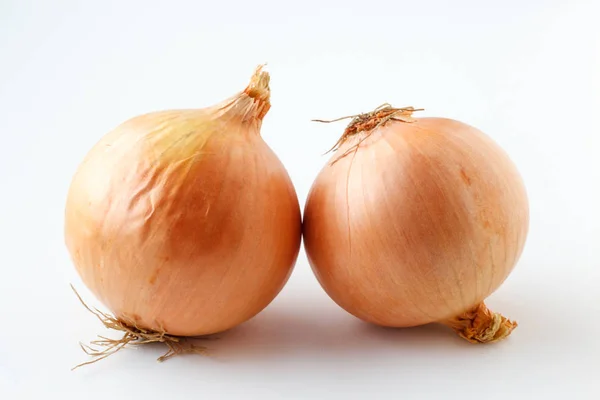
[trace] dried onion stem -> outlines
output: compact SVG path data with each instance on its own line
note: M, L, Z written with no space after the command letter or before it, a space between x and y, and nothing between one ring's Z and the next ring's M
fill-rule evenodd
M490 343L498 341L508 337L513 330L518 326L517 322L510 320L498 313L493 312L482 302L477 306L469 310L458 316L443 322L443 324L452 328L461 337L472 343Z

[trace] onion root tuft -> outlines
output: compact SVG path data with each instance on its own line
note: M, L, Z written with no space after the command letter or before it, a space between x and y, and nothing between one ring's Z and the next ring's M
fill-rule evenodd
M327 153L335 151L346 141L351 137L359 133L364 132L368 133L359 142L333 161L331 164L344 157L353 151L356 151L362 142L369 137L369 133L391 121L398 121L407 123L411 123L416 121L411 115L417 111L422 111L425 109L417 109L413 107L394 108L389 103L384 103L371 112L348 116L343 117L332 120L325 120L315 119L314 122L329 123L335 122L347 119L352 119L342 135L334 145Z
M98 335L98 340L91 341L89 345L80 343L81 348L85 353L93 358L92 360L79 364L71 369L74 370L85 365L92 364L110 356L129 345L142 345L154 343L164 343L168 348L167 352L156 360L160 362L164 361L174 356L185 354L206 354L207 348L202 346L198 346L188 341L189 338L176 336L167 334L163 331L161 332L140 328L136 325L134 321L124 321L101 311L97 309L92 309L86 304L73 286L71 286L77 297L84 307L98 318L107 329L123 332L123 336L119 339L108 338L103 336Z

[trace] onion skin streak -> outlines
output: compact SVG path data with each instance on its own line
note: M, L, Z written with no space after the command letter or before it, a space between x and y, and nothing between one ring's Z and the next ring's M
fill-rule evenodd
M526 191L518 171L504 151L482 132L461 122L442 118L411 118L411 112L401 113L407 118L382 120L377 112L359 116L348 128L330 162L322 170L313 184L306 203L304 217L304 243L310 264L320 284L337 304L356 317L375 324L392 327L406 327L441 322L454 328L460 335L473 342L490 342L506 337L517 324L487 310L482 302L499 287L512 271L522 252L528 231L529 213Z
M162 111L135 117L116 128L95 145L76 172L69 191L65 215L65 241L76 268L86 286L119 318L143 328L180 336L199 336L224 331L253 317L272 301L287 281L297 258L301 237L301 214L295 190L283 165L260 136L261 122L269 108L269 75L259 69L246 90L219 104L205 109Z

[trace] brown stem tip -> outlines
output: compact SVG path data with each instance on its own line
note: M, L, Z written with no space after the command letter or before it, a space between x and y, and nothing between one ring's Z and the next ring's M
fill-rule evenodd
M490 343L498 341L508 337L518 324L516 322L509 320L500 314L490 311L483 302L477 306L466 312L442 323L454 329L458 335L472 343Z
M162 362L176 355L193 353L198 354L205 354L207 349L203 347L186 342L186 338L166 334L164 331L160 332L145 329L137 327L133 321L124 321L96 309L92 309L85 303L72 285L70 286L83 306L100 320L106 328L118 331L123 332L123 336L118 339L107 338L99 335L97 340L92 341L89 345L80 343L81 348L85 353L93 358L92 360L79 364L72 368L72 371L82 366L91 364L101 360L115 353L129 345L141 345L153 343L162 343L166 345L168 349L166 353L156 360Z
M249 97L253 98L258 106L258 113L259 119L263 119L270 108L270 89L269 85L270 81L270 77L269 73L263 70L266 65L259 65L256 69L248 85L244 91Z
M244 91L247 94L251 97L257 99L264 101L269 101L270 97L270 89L269 85L270 81L270 77L269 73L263 70L266 65L259 65L256 69L248 85Z

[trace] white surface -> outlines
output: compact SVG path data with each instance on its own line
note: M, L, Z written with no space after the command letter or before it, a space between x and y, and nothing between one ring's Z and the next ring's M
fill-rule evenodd
M0 132L2 136L0 216L2 260L0 282L0 399L47 398L55 394L68 399L291 398L486 398L600 398L600 256L600 159L600 30L597 24L600 8L598 1L391 1L384 3L357 1L192 1L186 2L50 1L0 1ZM313 179L327 158L320 155L334 143L345 126L311 124L311 118L330 118L370 110L384 102L427 108L421 115L453 117L481 128L507 150L523 174L530 195L531 227L527 247L514 273L489 300L489 305L521 323L510 339L492 346L476 346L463 342L446 329L434 326L403 330L383 330L359 322L334 305L316 283L302 252L291 280L277 300L259 316L211 343L213 358L187 356L156 364L162 348L130 349L88 368L70 372L70 367L87 359L76 345L106 331L78 303L67 285L72 281L91 300L75 274L62 241L62 215L67 186L80 159L101 135L129 117L155 109L208 106L242 89L257 64L267 61L272 77L273 106L264 123L263 136L288 167L303 205Z

